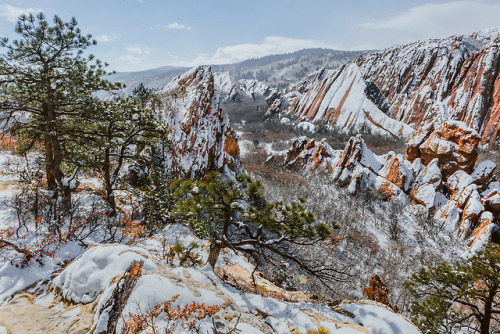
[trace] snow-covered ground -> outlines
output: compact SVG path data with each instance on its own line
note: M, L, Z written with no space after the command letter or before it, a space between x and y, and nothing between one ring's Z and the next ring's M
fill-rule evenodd
M0 313L0 333L22 328L24 322L33 323L22 318L28 313L6 319L1 316L4 309L7 314L15 313L16 307L30 307L42 316L47 312L50 316L38 321L43 328L60 326L55 333L79 322L81 329L91 326L98 331L106 328L107 314L103 307L117 285L117 278L123 274L133 260L144 260L143 274L134 289L123 312L123 317L118 324L118 331L124 326L123 319L127 320L130 314L138 314L177 295L174 307L195 303L208 305L220 305L229 301L229 306L215 315L216 321L236 328L245 333L291 333L289 325L302 332L322 326L334 333L362 333L363 312L351 312L357 316L352 318L334 311L326 305L307 301L293 302L241 291L221 280L210 266L185 268L165 258L164 249L178 242L187 246L194 242L200 245L198 255L205 262L208 256L208 242L196 239L187 227L172 225L152 237L136 240L134 245L93 243L88 249L74 242L66 243L56 251L53 257L44 257L42 261L29 261L25 266L17 265L15 261L9 261L9 256L17 255L4 250L0 262ZM6 173L0 181L0 229L15 227L18 223L12 201L19 190L15 178ZM392 333L407 333L418 332L409 322L380 306L371 306L372 312L385 315L379 328L393 328ZM216 264L222 269L229 263L237 265L249 275L254 268L247 260L231 251L224 251ZM205 333L212 330L213 323L211 318L205 318L199 322L200 327L191 333ZM16 297L12 303L8 303L12 295L28 288L27 292L32 294L34 299L27 299L22 302ZM1 160L5 171L8 170L6 161L19 159L4 152ZM167 322L160 316L156 321L159 328L165 328ZM26 234L28 243L37 243L36 235ZM186 329L177 325L176 332L185 333ZM89 195L81 192L78 197L84 197ZM263 319L258 314L266 314ZM52 316L60 317L57 321ZM361 301L359 309L363 309Z
M126 319L129 312L135 314L143 312L154 305L170 299L176 295L180 295L173 306L181 306L195 302L210 305L218 305L230 301L229 314L244 314L236 327L244 333L269 333L269 325L275 333L290 333L289 325L302 332L322 326L330 329L332 333L362 333L353 328L338 330L345 322L353 325L368 324L367 328L376 333L403 333L410 334L419 332L407 320L379 305L366 305L362 303L342 304L341 307L354 314L355 319L336 312L327 306L310 302L289 302L250 293L245 293L225 283L215 274L210 266L190 268L173 267L151 254L159 254L162 246L161 241L190 243L195 239L187 228L175 225L166 227L162 233L134 247L109 245L99 245L91 248L77 259L52 281L52 286L60 288L63 296L72 302L91 301L100 294L94 324L97 329L105 328L106 316L97 315L115 288L117 283L110 283L114 276L125 271L130 262L141 258L145 261L144 272L131 295L123 313ZM218 264L221 268L228 262L249 265L245 260L231 251L226 251L219 259ZM212 329L212 319L206 319L201 322L199 333L204 333ZM206 258L206 242L198 240L204 247L200 252L201 257ZM319 323L309 316L311 312L320 316L323 320ZM256 314L267 314L263 322ZM167 325L158 320L159 329ZM119 320L118 331L123 326L123 322ZM163 239L168 235L168 240Z

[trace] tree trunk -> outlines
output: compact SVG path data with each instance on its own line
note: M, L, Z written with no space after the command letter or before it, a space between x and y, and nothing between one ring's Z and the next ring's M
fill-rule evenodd
M492 308L493 302L497 293L498 287L496 284L492 284L494 285L489 287L489 293L488 297L485 302L484 309L484 314L480 322L480 333L483 334L489 334L490 325L492 316Z
M486 313L485 315L482 321L481 320L480 333L483 334L488 334L490 333L489 328L490 328L491 314L487 316Z
M44 102L43 109L47 120L45 132L46 162L48 189L55 191L53 198L57 199L59 190L63 193L62 202L62 206L63 210L69 210L71 207L71 191L70 186L63 183L63 172L61 171L62 155L62 150L59 141L59 136L55 127L56 121L56 113L53 106Z
M103 170L103 174L105 186L106 196L106 201L108 205L108 210L107 214L113 217L116 213L116 205L114 197L111 179L110 171L111 167L110 158L110 149L106 147L105 152Z
M71 188L69 184L67 185L62 184L62 195L61 206L63 211L65 212L69 212L71 208Z
M211 238L210 248L209 253L208 262L214 269L218 258L221 250L222 250L222 243L214 238Z
M126 305L129 298L141 275L144 262L142 261L133 261L128 268L124 275L119 281L111 296L101 310L99 316L107 309L109 309L108 316L108 320L106 333L114 334L116 331L116 327L118 322L122 317L123 310Z
M52 137L52 125L49 119L49 109L47 104L43 102L42 108L46 122L45 127L43 130L45 133L44 137L45 155L45 167L47 182L47 186L48 190L54 192L53 197L57 197L57 186L56 179L54 171L53 150Z
M53 172L52 151L52 145L50 140L49 135L45 135L45 169L47 181L47 186L48 190L56 192L57 190L57 184L55 180L55 176Z

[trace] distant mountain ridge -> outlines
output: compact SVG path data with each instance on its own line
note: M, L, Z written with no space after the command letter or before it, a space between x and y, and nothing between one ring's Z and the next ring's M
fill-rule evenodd
M235 64L217 65L210 65L213 73L228 72L232 80L236 81L240 79L255 79L259 81L264 82L269 86L280 86L284 88L289 84L300 80L312 71L324 67L332 69L353 61L363 52L361 51L344 51L329 49L305 49L291 53L271 55L260 58L246 60ZM164 66L144 71L130 72L117 72L108 78L113 81L119 81L127 85L125 93L130 94L134 88L142 82L149 88L160 90L173 79L189 70L189 67Z

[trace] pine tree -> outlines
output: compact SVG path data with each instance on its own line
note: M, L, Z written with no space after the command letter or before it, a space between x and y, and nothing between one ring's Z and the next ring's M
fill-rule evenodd
M145 86L142 82L133 90L132 95L142 107L146 107L149 103L156 104L157 104L161 101L157 98L156 98L153 92L153 89L147 88ZM155 109L156 106L152 108Z
M267 204L262 196L262 183L253 180L247 175L239 175L234 180L230 178L226 180L219 174L211 171L203 181L186 180L174 194L176 204L171 216L178 222L188 224L199 237L210 240L210 248L208 262L214 268L222 248L228 248L246 253L257 261L261 258L271 261L278 258L294 263L303 271L318 278L323 282L337 278L344 273L312 259L305 259L299 251L293 251L294 245L300 247L314 245L326 239L338 225L317 222L314 214L303 207L304 200L290 203L278 202Z
M418 299L411 304L412 320L421 328L424 333L447 333L456 332L461 329L467 329L477 333L486 334L490 333L494 327L498 332L500 326L500 246L492 244L468 259L459 261L455 266L446 263L422 269L411 277L410 281L405 284L410 292Z
M87 118L83 117L79 118L75 128L71 158L72 164L92 168L100 174L103 180L106 193L105 199L109 206L108 214L114 215L116 207L114 196L114 191L118 183L121 170L125 163L137 160L140 153L136 148L140 147L153 146L158 139L165 139L166 130L157 119L154 110L144 107L133 97L123 98L115 96L107 101L100 101L97 105L97 109Z
M55 200L61 192L66 206L70 203L71 180L77 173L71 173L72 177L67 180L62 166L66 159L67 145L74 133L75 120L81 117L89 118L97 99L92 93L102 90L107 91L121 87L103 79L106 64L94 59L93 55L83 56L84 50L96 43L89 35L83 35L77 26L77 22L74 18L69 22L63 22L58 16L54 17L52 27L41 12L36 16L21 15L15 30L20 38L11 43L4 37L0 42L0 46L6 49L6 53L0 56L0 121L4 129L22 138L22 149L26 150L38 143L43 144L48 189L52 191Z
M173 181L172 177L164 174L160 168L154 168L148 178L148 183L142 190L140 197L141 212L143 221L149 230L153 230L171 223L174 223L171 213L175 205L174 193L180 184L180 181Z

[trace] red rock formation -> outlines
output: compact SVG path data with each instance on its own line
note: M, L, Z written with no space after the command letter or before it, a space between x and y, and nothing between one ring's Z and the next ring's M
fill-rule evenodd
M495 216L498 217L500 216L500 189L495 189L495 190L486 195L482 200L482 204L489 210L494 213Z
M293 168L299 166L307 166L312 169L316 169L320 168L331 172L333 169L330 163L330 159L334 154L332 149L326 142L325 140L319 141L305 137L299 137L292 145L292 146L287 153L285 160L285 164L287 168Z
M421 212L426 212L444 226L455 229L462 238L469 240L469 245L475 249L482 247L491 237L500 224L500 185L494 174L495 164L490 161L481 162L474 168L479 138L474 131L457 122L449 122L436 128L432 127L422 128L410 142L411 146L405 150L411 153L412 162L391 152L383 156L377 156L367 148L360 135L350 138L343 151L333 151L324 140L319 143L312 139L302 137L295 141L287 155L288 166L302 166L308 169L328 171L340 187L348 187L349 194L354 194L366 187L372 189L385 200L406 199ZM421 165L420 158L424 162L425 168Z
M378 108L366 95L368 87L359 68L355 63L348 66L344 66L333 72L322 72L321 75L312 76L304 83L291 86L303 92L295 91L293 95L289 87L290 92L283 97L291 102L289 112L312 121L325 121L329 127L345 132L367 130L373 133L396 136L407 138L413 134L414 130L409 126L391 118Z
M441 123L447 120L463 121L468 127L480 132L482 143L495 142L500 139L500 29L491 29L467 36L454 36L444 39L436 39L395 46L376 53L361 55L353 64L332 72L324 71L316 72L302 82L291 86L287 92L296 91L300 97L289 109L290 113L308 117L311 121L325 121L332 127L343 131L364 129L380 133L388 132L394 136L407 137L411 131L407 125L417 129L429 123ZM411 151L414 146L410 145L409 157L415 157Z
M499 30L492 30L487 32L474 34L470 36L455 36L445 39L411 43L406 45L393 47L374 54L367 54L358 58L356 62L363 73L365 79L376 85L389 104L389 111L392 116L408 124L413 124L419 127L430 122L441 121L449 117L454 120L462 121L474 130L479 131L484 128L482 136L483 143L498 138L500 109L500 92L499 72L500 54L499 49L500 37Z
M478 225L475 229L470 239L469 246L472 249L479 249L485 245L483 244L490 242L492 238L492 233L496 226L495 221L494 223L494 218L491 212L483 212L480 217Z
M281 109L283 104L283 100L279 98L275 99L270 108L267 110L266 115L267 116L272 116L280 112Z
M407 143L406 148L406 159L411 162L412 162L416 159L421 157L420 146L430 135L434 131L435 127L434 128L434 123L429 123L428 125L421 127Z
M162 116L170 132L169 137L169 145L165 145L164 159L167 172L174 172L184 177L201 178L209 171L213 170L239 173L243 171L239 155L239 148L236 134L230 125L228 117L221 109L218 96L214 88L214 79L210 68L199 67L191 70L185 74L176 78L163 89L163 101L165 108Z
M445 177L449 176L459 169L471 173L477 158L477 148L480 138L476 131L469 128L462 122L446 122L432 131L433 126L427 126L418 131L410 141L406 149L408 161L412 161L419 156L423 164L426 165L435 158L439 158L439 167Z

